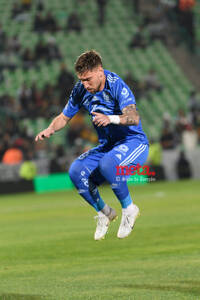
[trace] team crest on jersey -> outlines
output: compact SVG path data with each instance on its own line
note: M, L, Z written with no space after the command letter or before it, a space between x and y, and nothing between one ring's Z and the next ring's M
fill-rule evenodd
M129 95L129 93L127 89L127 88L124 87L121 92L121 96L122 94L126 99Z

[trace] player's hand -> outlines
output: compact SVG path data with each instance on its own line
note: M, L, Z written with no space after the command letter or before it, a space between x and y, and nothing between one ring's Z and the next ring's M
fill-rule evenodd
M94 124L99 127L102 126L108 126L106 125L110 124L110 120L109 117L101 113L93 112L92 113L95 117L93 119Z
M42 131L38 134L37 135L35 139L36 143L38 140L43 140L44 138L48 138L52 135L54 134L55 130L52 129L52 128L48 128Z

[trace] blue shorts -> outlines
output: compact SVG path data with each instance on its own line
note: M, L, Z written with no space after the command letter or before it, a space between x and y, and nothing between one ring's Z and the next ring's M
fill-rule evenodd
M110 166L111 172L115 172L117 166L128 166L132 165L135 166L138 164L143 165L147 159L148 155L149 148L148 144L143 144L139 138L134 138L119 142L111 146L100 145L84 153L77 158L72 164L72 165L78 162L81 163L82 167L79 171L86 169L90 175L90 177L94 183L98 185L104 182L106 180L103 176L102 172L100 173L98 168L99 162L103 160L112 162Z

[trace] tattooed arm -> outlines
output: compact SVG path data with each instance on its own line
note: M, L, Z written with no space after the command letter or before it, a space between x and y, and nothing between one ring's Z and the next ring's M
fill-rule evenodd
M136 110L136 106L133 104L126 106L122 111L122 115L105 115L101 113L93 112L92 113L94 117L93 120L94 124L99 127L102 126L106 126L111 123L116 124L124 125L127 126L134 125L138 125L139 123L140 118L138 113Z
M119 116L120 118L120 124L123 125L138 125L139 123L140 118L138 112L136 110L136 106L133 104L126 106L122 111L123 114Z

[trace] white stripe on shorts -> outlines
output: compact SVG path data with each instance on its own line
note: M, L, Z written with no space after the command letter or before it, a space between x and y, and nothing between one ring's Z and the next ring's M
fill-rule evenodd
M137 157L143 153L146 149L147 145L142 145L142 147L141 147L136 151L138 152L133 153L133 155L127 160L125 160L125 163L127 166L131 163L135 161ZM124 164L123 162L119 164L121 165L122 163Z
M131 156L135 154L133 153L136 153L143 145L144 144L140 144L137 148L132 151L127 158L124 158L126 159L119 164L121 165L125 163L127 162L125 161L128 161Z

